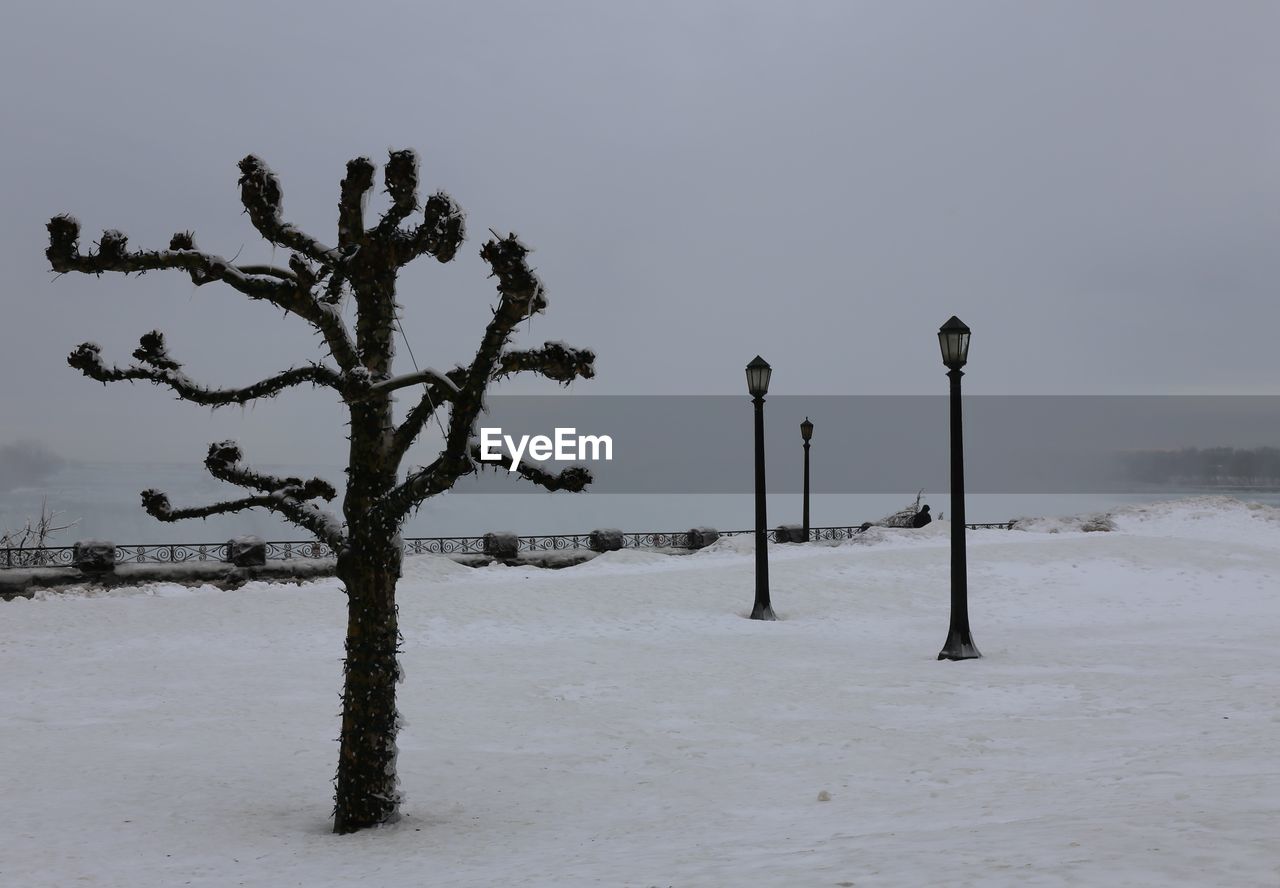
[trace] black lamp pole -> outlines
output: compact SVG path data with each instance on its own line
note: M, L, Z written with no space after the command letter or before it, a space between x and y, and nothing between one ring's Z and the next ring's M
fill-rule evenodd
M746 368L749 392L752 396L754 408L755 496L756 530L755 536L756 568L755 598L751 618L758 620L776 620L770 601L768 569L764 447L764 419L763 414L764 396L767 392L771 375L771 367L758 355Z
M809 460L810 442L814 427L813 423L806 417L801 426L804 454L803 483L803 529L805 541L808 542L810 538L810 464Z
M937 659L960 660L982 657L972 639L967 608L967 567L965 529L964 471L961 396L962 367L966 364L971 330L954 315L938 330L939 342L950 382L951 488L952 533L951 546L951 610L948 637Z

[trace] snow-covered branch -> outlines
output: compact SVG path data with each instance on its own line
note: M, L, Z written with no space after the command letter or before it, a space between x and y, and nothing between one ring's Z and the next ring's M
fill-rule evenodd
M224 441L211 444L205 460L205 466L213 477L226 482L267 493L282 493L299 500L322 499L330 501L336 497L336 489L328 482L321 478L303 479L291 476L282 478L256 471L240 464L243 454L235 441Z
M237 513L255 507L268 507L272 498L265 496L246 497L236 500L226 501L205 506L176 509L172 507L167 494L155 489L148 489L141 492L142 506L148 514L160 521L171 522L193 518L203 518L218 514Z
M588 349L578 349L554 342L548 342L538 349L503 352L491 377L495 380L520 372L533 372L566 385L576 378L593 378L595 353Z
M382 520L398 523L413 509L429 498L450 489L459 477L475 473L478 467L468 451L451 452L446 449L435 461L408 474L405 481L390 491L375 507L376 512Z
M495 379L521 371L537 372L557 381L567 382L577 377L590 378L594 373L594 353L553 343L531 351L505 351L508 341L520 323L547 305L544 288L525 260L529 251L514 235L487 242L480 252L498 279L499 300L473 360L467 368L458 368L447 374L453 390L433 384L394 435L393 446L395 458L401 458L443 399L451 404L450 420L441 457L429 466L410 474L403 483L387 496L382 508L389 517L400 518L427 498L451 487L458 478L477 470L471 439L487 387ZM571 469L554 476L532 468L525 478L550 489L581 490L590 480L589 472Z
M495 309L464 380L455 394L446 444L446 452L460 453L465 451L477 418L483 407L483 395L499 365L503 351L513 332L522 321L545 308L547 303L543 286L525 260L529 250L511 233L507 238L489 240L481 250L481 255L491 267L492 275L498 279L499 304Z
M359 363L350 335L340 314L334 306L316 299L311 292L319 280L305 262L293 256L289 270L259 265L237 266L218 256L197 250L191 232L180 232L172 236L168 250L130 251L126 235L114 230L105 231L94 252L82 253L79 246L80 225L69 215L58 215L48 222L49 244L45 254L54 270L61 273L76 272L99 275L105 272L140 273L153 270L174 269L186 271L197 287L219 280L253 299L261 299L310 321L323 335L331 353L342 369L350 370Z
M423 370L390 378L371 385L368 390L369 395L386 394L399 389L426 382L434 382L438 386L442 386L447 392L457 392L457 385L446 375L432 368L425 368Z
M443 192L438 192L427 199L423 214L423 220L411 232L397 229L390 234L395 250L396 264L402 266L424 254L432 256L442 263L451 262L465 237L465 216L453 199Z
M527 462L518 462L513 470L523 478L549 491L581 492L592 480L592 474L587 468L580 466L570 466L556 473L547 472ZM474 443L471 448L471 459L481 466L495 466L492 462L482 460L481 448Z
M292 368L243 388L227 389L210 388L196 383L181 370L181 365L168 355L162 332L153 331L141 337L140 347L132 353L139 363L126 367L108 366L102 359L100 346L94 343L83 343L69 354L68 363L88 377L103 382L144 380L171 388L181 399L212 407L246 403L253 400L274 396L284 389L308 383L340 389L342 380L334 371L320 364L313 364Z
M330 500L337 496L334 487L322 479L279 478L254 471L240 465L241 451L233 441L211 444L205 463L213 477L262 492L258 495L197 507L173 509L166 494L151 488L141 493L144 511L159 520L168 522L238 512L257 507L270 509L339 551L345 543L345 534L337 517L308 500L319 498Z
M446 374L448 384L426 385L418 404L414 406L394 433L390 456L397 464L412 445L436 411L452 400L458 391L458 386L466 379L467 369L462 367L455 367Z
M392 231L418 207L418 155L412 150L391 150L384 172L386 189L392 200L392 205L383 216L378 228L379 233L385 235Z
M239 181L241 201L254 226L265 239L272 243L289 248L315 261L331 266L341 260L341 252L329 248L283 219L282 214L283 193L278 178L263 161L254 155L248 155L239 162L241 176Z
M163 522L174 522L188 519L209 517L214 515L238 513L253 508L265 508L276 512L329 545L336 551L340 551L345 543L345 536L339 531L336 535L331 533L329 522L335 521L331 516L311 504L304 504L297 510L287 509L277 495L261 495L220 502L204 506L173 509L166 494L152 488L141 492L142 508L151 516ZM310 520L309 513L314 513L315 521Z
M358 157L348 161L346 176L341 182L338 226L339 242L340 248L349 248L360 243L364 235L363 208L364 197L373 185L375 166L367 157Z
M127 236L116 230L104 231L94 253L81 253L79 247L80 226L77 220L66 214L53 217L47 225L50 242L46 255L53 270L64 273L74 271L91 274L113 271L127 273L166 269L180 269L188 272L194 284L201 285L214 281L221 281L250 297L269 301L287 310L296 310L297 289L287 272L279 270L272 274L251 273L221 257L196 250L189 231L173 235L169 250L129 251Z

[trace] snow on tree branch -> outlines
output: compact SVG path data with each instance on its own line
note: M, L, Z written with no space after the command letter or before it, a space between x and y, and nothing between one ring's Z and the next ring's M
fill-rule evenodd
M324 245L291 224L284 222L282 217L283 195L278 178L262 160L253 155L248 155L238 163L242 174L239 181L241 201L254 226L267 241L294 250L311 259L326 265L332 265L341 260L340 253Z
M449 384L426 385L419 401L409 412L404 420L394 432L391 449L391 456L398 462L410 448L432 416L452 399L467 376L466 368L456 367L445 374Z
M246 387L234 389L214 389L197 384L181 371L181 365L168 355L162 332L153 331L141 337L140 346L132 354L140 363L123 368L107 365L102 359L100 346L94 343L83 343L70 353L67 363L88 377L102 382L147 380L157 385L164 385L175 391L181 399L212 407L246 403L257 399L273 397L284 389L308 383L341 389L342 381L338 374L323 365L315 364L292 368Z
M425 382L433 382L443 387L446 391L456 393L457 385L446 375L441 373L433 368L426 368L416 372L387 379L371 385L368 391L372 394L385 394L403 388Z

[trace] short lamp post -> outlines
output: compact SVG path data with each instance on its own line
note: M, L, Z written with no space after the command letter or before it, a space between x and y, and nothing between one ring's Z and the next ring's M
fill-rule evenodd
M756 565L755 596L751 619L760 620L776 620L770 601L768 569L764 447L764 418L763 413L764 397L768 391L771 375L771 366L758 355L746 367L748 390L753 399L754 411L755 501L756 527L755 537Z
M802 520L804 536L806 543L810 538L810 463L809 458L810 444L814 427L813 423L806 417L800 426L803 444L804 455L803 466L803 497Z
M954 315L939 329L938 336L944 364L948 369L950 384L950 437L952 537L951 542L951 609L948 636L938 659L961 660L982 657L972 639L967 608L967 575L961 394L962 368L966 365L971 330Z

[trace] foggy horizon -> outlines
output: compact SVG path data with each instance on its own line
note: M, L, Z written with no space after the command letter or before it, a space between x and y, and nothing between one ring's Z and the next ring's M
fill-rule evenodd
M238 203L236 161L253 152L281 177L286 218L323 240L334 240L338 187L347 159L364 154L381 165L390 147L419 151L423 193L445 190L467 211L469 238L448 266L424 258L405 269L398 292L406 335L420 364L443 367L469 358L496 296L477 251L489 228L520 233L549 292L550 307L517 336L521 347L559 340L596 350L597 376L566 391L545 380L503 382L496 394L741 394L745 362L758 353L773 363L775 395L934 395L946 390L934 332L953 313L974 328L965 394L1280 394L1273 358L1280 273L1280 119L1273 113L1280 6L1265 3L883 4L500 4L435 8L393 3L361 16L338 4L221 4L195 11L148 1L61 9L26 1L8 6L2 48L7 151L3 251L6 280L0 442L42 441L68 459L199 464L210 441L238 439L250 464L341 463L346 447L342 406L330 393L299 388L246 409L201 410L149 385L100 387L65 364L79 342L100 342L107 362L126 364L141 334L158 328L196 380L238 386L322 354L306 324L215 284L196 289L181 273L60 277L49 272L44 224L57 212L79 217L86 246L105 228L120 228L135 247L164 247L173 231L192 229L201 247L242 262L273 258ZM379 186L366 215L387 205Z

